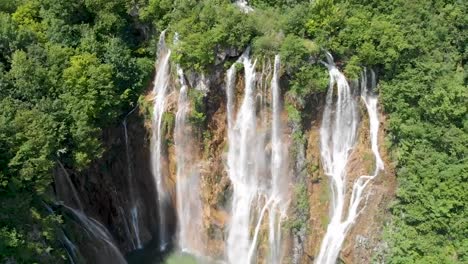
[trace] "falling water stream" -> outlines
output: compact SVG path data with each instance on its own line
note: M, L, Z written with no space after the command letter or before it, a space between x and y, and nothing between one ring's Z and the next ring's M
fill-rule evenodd
M159 223L159 240L161 250L165 250L169 243L170 237L167 225L169 224L166 215L166 208L170 203L170 196L167 189L166 180L163 176L162 159L163 159L162 152L162 120L166 105L166 100L170 78L170 66L169 59L172 52L166 47L165 38L165 33L164 30L161 34L158 46L158 58L156 64L156 75L153 82L153 90L154 100L152 120L151 157L152 172L156 184L157 192L157 200Z
M117 247L112 237L106 227L96 220L88 216L84 213L81 201L68 173L60 161L58 163L63 172L61 177L66 178L63 180L56 180L56 189L59 190L59 199L61 192L70 193L72 194L71 200L75 203L73 206L77 206L78 210L61 202L62 207L66 209L74 218L74 219L86 233L89 237L93 237L94 240L91 246L95 247L96 253L99 251L97 255L96 263L105 263L110 261L117 264L126 264L127 262ZM72 256L76 251L76 247L68 238L64 233L62 239L62 240L70 250ZM72 259L76 259L75 255Z
M257 179L254 167L254 162L257 157L253 147L256 142L255 132L256 128L255 103L254 91L255 73L255 61L253 64L245 53L241 58L244 66L245 76L245 86L244 97L235 122L227 120L233 126L229 128L228 135L229 146L228 155L228 175L233 185L232 209L227 241L227 256L229 263L248 263L247 256L250 246L250 225L251 217L250 212L256 191ZM227 87L228 96L234 93L230 91L235 87ZM228 105L227 109L233 109L233 106ZM228 99L232 104L235 101Z
M86 215L80 211L64 205L64 208L68 210L71 214L75 216L75 219L86 232L88 236L103 242L102 248L98 248L99 252L95 252L98 259L97 263L107 263L126 264L127 262L114 243L113 239L106 227L96 220ZM96 245L98 243L93 243Z
M360 176L354 182L350 199L346 202L346 188L347 174L346 169L349 156L355 144L359 120L356 102L346 78L336 67L330 54L327 54L328 60L327 65L330 77L330 84L326 99L326 104L320 130L321 156L325 174L329 176L332 194L331 218L321 245L320 251L315 261L318 264L335 264L347 233L359 214L358 209L363 198L363 190L369 182L383 167L383 163L379 155L377 141L378 126L377 99L374 95L368 96L366 77L362 83L366 83L363 87L362 98L369 114L372 150L377 164L374 174L369 176ZM336 86L336 99L333 97Z
M235 98L235 64L228 70L226 79L228 134L229 148L227 158L227 171L233 187L231 215L226 244L227 261L232 264L241 263L251 263L256 256L257 250L258 238L265 216L268 215L268 234L271 263L278 263L281 259L279 250L280 244L280 226L287 207L287 177L285 165L287 157L282 139L280 112L279 73L280 61L278 55L275 59L274 73L271 84L272 90L272 112L271 125L269 126L269 112L266 108L265 92L261 89L256 90L256 81L258 77L255 71L256 61L252 62L248 55L248 49L239 60L243 64L245 85L244 96L236 116L234 118ZM269 134L271 138L271 149L266 145Z
M269 211L269 232L270 254L270 263L274 264L279 263L281 259L280 252L280 248L281 234L280 229L282 220L286 217L288 184L286 174L286 151L282 139L281 111L280 98L279 75L280 63L280 59L279 55L275 55L274 70L271 86L272 88L272 133L271 140L272 144L271 165L271 172L272 182L270 198L273 202Z
M188 95L188 87L186 84L183 71L179 66L177 69L180 87L174 133L174 141L177 165L176 178L177 204L178 226L178 240L179 246L182 251L197 255L203 254L202 225L202 207L199 192L199 172L194 164L195 158L192 137L187 121L187 116L190 110Z

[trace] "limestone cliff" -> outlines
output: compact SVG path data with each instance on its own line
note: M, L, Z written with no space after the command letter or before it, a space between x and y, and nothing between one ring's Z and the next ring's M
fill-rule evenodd
M151 104L152 99L149 92L138 108L127 117L128 149L126 145L124 127L120 123L106 130L103 135L106 153L83 172L57 168L56 177L63 177L66 170L77 190L85 212L105 225L111 233L121 251L126 253L142 251L157 247L155 240L158 231L156 190L150 163L150 143L151 125L148 121L150 111L145 107ZM290 147L291 199L288 219L282 229L284 245L283 263L311 263L318 252L321 240L327 227L330 199L328 178L323 175L320 153L319 131L324 104L324 94L316 93L307 104L301 126L289 120L287 111L283 110L282 117L287 142ZM201 124L191 124L189 129L193 136L193 156L201 175L201 184L199 192L203 205L203 232L204 236L203 254L215 259L224 257L226 229L228 223L232 188L226 171L227 133L225 71L222 67L216 67L208 77L202 80L199 76L186 76L192 90L201 82L207 87L203 92L204 120ZM381 123L379 137L380 149L386 168L367 188L366 202L362 209L364 213L360 215L348 235L340 257L343 263L369 263L386 248L380 237L387 217L387 208L395 189L395 178L391 162L387 157L385 146L385 115L380 116ZM361 119L358 139L348 164L348 187L358 175L369 173L373 168L374 161L369 145L369 124L365 109L361 109ZM168 102L165 124L164 151L166 159L163 165L169 178L169 184L175 205L176 160L173 143L173 133L174 120L169 117L175 115L177 86L174 82ZM133 186L140 210L139 220L140 236L144 249L135 250L128 214L131 201L129 186ZM175 208L166 212L170 217L170 233L175 235L177 226ZM241 98L244 88L243 76L239 73L236 84L237 98ZM58 196L68 204L74 204L73 199L57 190ZM261 239L258 256L266 255L266 249L261 244L265 242ZM283 77L281 84L283 93L287 90L288 80ZM299 131L304 135L302 140L296 140L294 133ZM150 250L142 255L154 256L159 254ZM306 205L306 213L296 207ZM297 192L299 186L304 186L304 193ZM134 177L129 180L129 168Z

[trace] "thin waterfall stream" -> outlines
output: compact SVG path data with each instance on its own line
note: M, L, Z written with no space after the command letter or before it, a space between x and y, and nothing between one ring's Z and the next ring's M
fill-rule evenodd
M177 65L177 70L180 87L178 102L178 109L176 115L174 134L174 141L177 165L176 176L177 205L178 225L178 242L181 250L195 255L203 255L203 235L201 231L203 230L202 219L202 207L199 190L200 189L199 178L200 176L197 168L194 163L196 159L193 146L193 137L189 126L187 122L187 116L190 112L190 103L188 97L188 87L186 83L183 70Z
M314 263L321 264L335 264L347 233L352 226L359 214L358 210L362 200L364 189L383 167L383 163L379 155L377 137L379 124L377 108L377 98L374 94L369 97L367 87L367 77L363 79L362 92L361 96L366 106L369 116L372 149L376 162L376 167L373 175L360 176L354 181L351 194L348 203L346 199L347 165L350 154L355 144L359 120L356 101L346 78L335 65L331 54L327 53L328 63L324 63L328 67L330 78L330 84L326 99L326 104L320 130L321 154L324 171L329 178L332 192L331 217L317 257ZM333 96L336 86L336 101Z
M131 233L133 240L133 244L135 249L142 249L142 243L140 238L139 221L139 198L137 195L137 191L135 190L134 175L132 166L132 162L130 154L129 140L127 126L127 119L130 114L134 112L136 108L135 107L132 111L127 114L122 123L124 130L125 148L126 152L127 164L127 171L128 175L127 175L129 194L129 200L130 214L129 214L131 226L132 229L130 233Z
M158 58L156 64L156 75L153 82L153 89L154 101L152 119L151 158L152 172L156 184L157 194L157 199L159 227L159 238L160 248L163 252L170 242L170 237L167 226L169 221L166 217L166 208L169 206L171 198L167 189L166 179L163 174L162 161L163 157L162 138L162 123L166 105L166 100L170 78L170 64L169 59L172 51L166 47L165 38L165 31L163 31L160 37L158 47Z

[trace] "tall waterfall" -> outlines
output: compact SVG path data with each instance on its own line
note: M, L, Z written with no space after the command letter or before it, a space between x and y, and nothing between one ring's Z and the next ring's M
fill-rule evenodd
M250 212L256 191L257 181L254 165L254 161L256 158L254 146L256 142L255 132L256 128L255 103L254 93L255 71L254 72L255 64L244 54L242 58L243 61L245 74L245 91L244 98L235 122L227 121L234 126L229 128L228 135L229 146L228 155L228 174L233 186L232 210L227 242L227 256L230 263L248 263L247 259L247 255L250 245L249 236L250 232ZM228 87L227 90L234 89L234 87ZM228 91L228 96L232 94ZM233 107L228 105L228 109Z
M162 130L161 132L163 115L165 110L166 100L170 77L170 67L169 60L171 52L166 46L165 41L165 32L162 32L160 37L158 49L158 56L156 64L156 75L154 81L153 94L155 98L154 100L152 120L151 157L152 172L156 183L157 191L158 210L160 231L159 234L159 239L161 250L165 249L169 243L170 237L167 227L168 219L166 218L165 209L170 203L170 197L165 180L168 180L163 177L162 164Z
M269 214L268 227L269 225L268 236L272 263L280 262L280 227L287 205L286 200L287 188L285 161L287 157L282 139L280 113L280 100L278 79L279 63L279 55L275 59L275 67L272 82L272 95L273 115L271 128L268 125L269 117L264 97L268 96L261 90L256 92L256 77L255 66L256 62L252 62L246 51L240 59L244 66L245 82L244 97L235 118L234 114L235 64L227 73L227 84L226 88L227 96L228 139L229 147L227 161L227 171L233 187L231 217L228 229L228 237L226 243L227 258L229 263L251 263L255 256L259 233L266 214ZM266 143L269 133L271 133L271 154ZM257 110L256 101L257 97L260 101Z
M372 178L376 176L379 170L384 168L378 150L377 139L378 127L377 98L373 96L368 97L367 84L362 95L367 108L370 120L371 140L372 148L377 164L375 172L372 176L361 176L354 182L350 200L346 201L346 186L347 176L346 167L350 153L354 146L358 127L359 119L356 102L346 78L336 67L330 54L327 54L328 58L327 66L329 70L330 84L326 99L326 105L320 130L321 154L324 171L330 179L332 194L331 219L321 245L320 251L315 263L320 264L335 264L347 233L359 214L358 209L363 197L363 190ZM333 96L336 85L337 97L335 101Z
M183 70L177 66L177 70L180 86L174 134L177 166L176 177L177 204L178 224L178 241L180 249L183 251L198 255L203 254L202 223L202 206L200 197L199 174L198 170L194 165L195 159L192 136L190 128L187 123L187 115L189 112L189 101L187 96L188 88L185 81Z
M280 248L281 234L280 230L282 218L286 217L288 184L286 174L286 153L282 139L281 111L279 78L280 60L279 55L275 55L274 70L271 86L272 88L272 133L271 140L272 144L271 165L272 184L270 198L273 202L269 211L269 232L270 254L270 263L274 264L279 263L281 258L280 253Z

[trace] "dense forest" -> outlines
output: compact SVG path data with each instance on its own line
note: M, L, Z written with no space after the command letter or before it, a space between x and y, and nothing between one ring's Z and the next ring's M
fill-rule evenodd
M388 209L391 215L384 226L384 239L389 246L381 263L468 263L468 257L468 143L468 80L466 63L468 59L468 2L461 0L378 0L253 0L248 3L255 11L245 13L229 0L0 0L0 263L66 263L68 257L58 238L64 221L61 215L47 209L55 202L53 169L61 164L81 171L105 151L102 142L102 130L122 121L123 117L137 105L153 74L159 33L167 29L167 39L172 40L177 31L178 41L167 41L173 50L170 60L185 69L207 74L215 67L229 68L234 62L219 55L230 49L244 51L249 45L255 58L272 58L280 53L289 85L285 98L285 108L291 121L299 123L308 115L307 102L327 87L328 73L321 63L325 51L331 52L348 79L357 79L363 68L373 69L378 74L380 101L387 119L386 143L396 170L398 186L394 200ZM202 107L190 119L202 129L205 125ZM295 140L305 140L300 132L293 136Z

